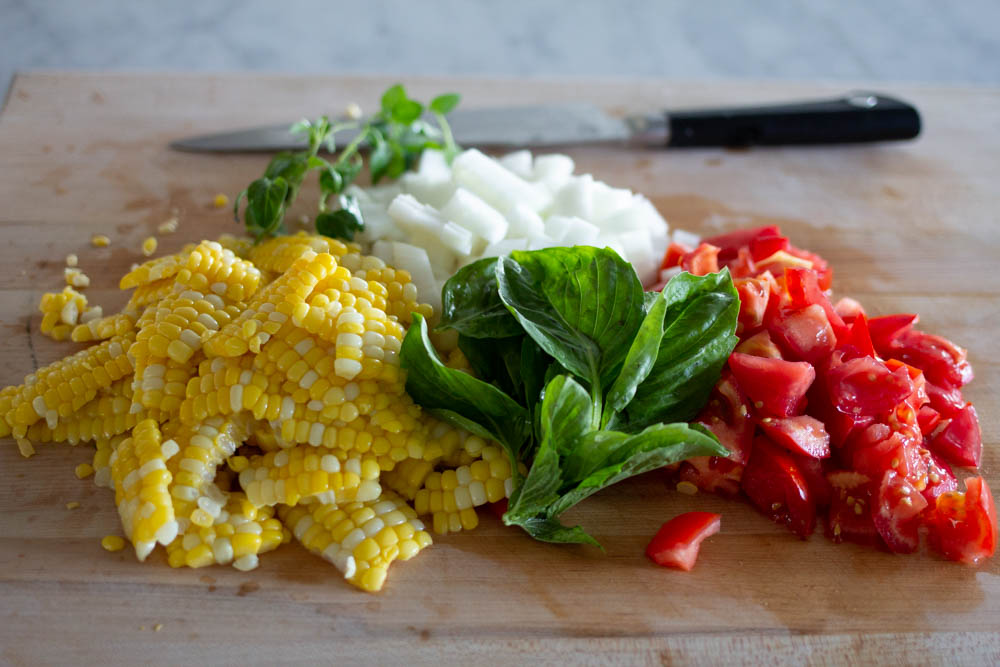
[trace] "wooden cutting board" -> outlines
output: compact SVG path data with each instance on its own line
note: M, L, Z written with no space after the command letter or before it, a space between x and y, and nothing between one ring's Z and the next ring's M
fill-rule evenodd
M393 567L383 593L369 596L345 584L333 567L291 544L263 558L260 568L248 574L224 567L173 571L159 553L140 565L128 551L112 554L100 549L100 537L120 531L110 492L74 478L73 467L91 457L88 447L42 446L32 460L23 460L9 439L0 449L0 664L237 662L391 664L467 660L477 663L711 663L752 661L929 663L1000 662L1000 557L976 569L949 563L931 555L895 556L814 537L804 543L739 502L675 493L654 476L618 486L584 503L571 515L595 534L607 550L543 545L485 515L477 531L441 538L419 558ZM703 233L766 221L778 221L796 244L824 254L836 269L835 291L860 299L872 314L918 310L925 328L966 345L977 376L965 393L979 408L985 444L983 475L1000 492L1000 366L995 359L1000 290L995 263L1000 255L1000 95L996 89L899 87L889 90L915 103L923 113L926 131L916 142L852 147L675 151L581 148L570 151L581 171L648 195L673 225ZM370 109L390 79L334 77L34 74L16 78L0 118L0 384L11 384L72 348L41 337L36 306L41 292L61 288L64 255L75 252L93 281L87 297L111 309L124 303L116 279L139 257L139 242L171 215L181 221L178 233L160 238L161 252L236 228L229 211L211 206L216 193L235 194L263 169L268 157L191 155L168 151L167 141L186 135L337 112L351 101ZM427 79L408 82L417 98L456 89L470 106L581 99L622 110L781 100L846 92L846 86L640 82ZM684 573L654 567L643 555L644 545L663 521L691 508L722 512L723 532L706 543L695 571ZM108 234L112 246L96 250L87 244L92 233Z

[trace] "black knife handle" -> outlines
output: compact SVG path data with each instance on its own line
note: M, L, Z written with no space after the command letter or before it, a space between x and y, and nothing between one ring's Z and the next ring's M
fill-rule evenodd
M668 145L672 147L828 144L911 139L919 134L921 127L920 117L916 109L903 101L872 93L860 92L835 100L762 106L667 112L669 132Z

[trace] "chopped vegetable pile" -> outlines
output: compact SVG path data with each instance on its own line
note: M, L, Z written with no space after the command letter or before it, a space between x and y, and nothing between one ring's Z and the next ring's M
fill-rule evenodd
M91 284L76 255L68 255L64 289L41 297L41 333L91 345L0 391L0 437L12 436L26 458L40 442L93 443L93 460L75 472L113 490L125 537L141 562L161 545L171 567L229 564L244 571L258 566L259 556L293 539L336 566L347 581L369 592L382 589L391 562L410 559L432 542L420 516L439 534L476 528L483 505L541 541L599 544L581 526L564 526L561 514L600 489L642 472L666 467L681 490L745 495L761 511L805 539L821 520L828 538L915 552L923 535L946 558L974 564L995 554L997 514L985 479L969 476L962 492L951 465L978 468L983 447L976 412L960 391L973 376L963 348L915 328L916 314L869 318L853 299L829 300L833 274L824 258L793 246L776 226L742 230L704 240L677 231L668 247L667 224L646 198L574 173L570 157L519 152L497 159L455 146L445 116L458 102L457 94L438 96L426 108L393 85L368 121L300 123L310 147L278 155L235 201L249 236L206 241L132 267L119 284L133 295L121 312L106 315L80 291ZM718 514L687 513L665 523L646 550L655 563L690 570L703 540L720 529ZM310 171L319 175L318 235L285 235L285 216ZM351 184L363 167L362 141L370 145L371 179L400 177L397 184L363 190ZM357 126L359 137L328 161L338 128ZM109 552L125 548L122 537L109 534L101 543ZM159 243L149 236L137 251L151 257ZM173 233L179 222L171 217L157 231ZM91 245L106 248L112 240L95 234Z
M829 539L881 546L899 554L917 551L923 531L931 545L947 558L974 564L996 553L998 520L989 487L981 477L967 477L962 493L951 465L976 468L981 461L982 441L976 409L962 398L961 387L974 377L964 350L944 338L916 329L917 315L905 314L868 318L860 304L848 297L831 304L832 271L822 257L793 247L777 227L770 226L713 236L694 248L675 243L668 248L661 269L668 289L678 271L709 273L728 267L741 298L737 330L740 340L698 421L711 429L732 452L731 456L690 459L676 467L677 478L704 490L733 495L742 491L759 510L804 539L813 532L819 515L825 514L824 531Z

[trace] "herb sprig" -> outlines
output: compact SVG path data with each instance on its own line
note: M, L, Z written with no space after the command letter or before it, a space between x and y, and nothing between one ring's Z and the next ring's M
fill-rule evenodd
M365 121L351 120L333 122L325 115L314 121L302 120L291 127L292 132L308 135L308 149L301 151L283 151L273 157L262 176L254 181L236 197L233 214L239 223L241 203L246 200L242 219L248 232L255 240L286 233L285 214L296 199L307 173L318 171L320 192L315 227L319 234L352 241L355 233L364 229L364 220L357 198L345 191L365 166L361 148L370 147L368 163L372 183L376 184L384 178L394 179L415 165L425 148L442 150L449 163L459 151L446 117L459 103L460 96L452 92L435 97L427 106L410 98L401 84L395 84L383 93L379 110ZM358 134L338 153L336 133L355 128ZM337 157L331 160L320 156L321 149ZM426 111L433 119L433 123L423 119Z

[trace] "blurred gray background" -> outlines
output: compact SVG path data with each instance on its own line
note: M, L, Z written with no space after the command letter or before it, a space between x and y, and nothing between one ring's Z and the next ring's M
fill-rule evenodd
M5 90L14 71L41 68L70 69L315 72L545 76L631 76L682 79L729 79L853 80L1000 84L1000 0L623 0L603 2L595 0L356 0L352 2L295 0L0 0L0 90Z

